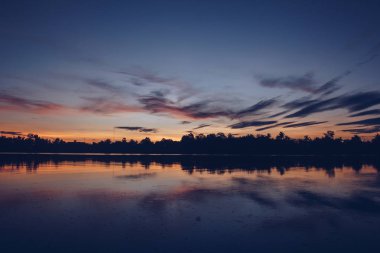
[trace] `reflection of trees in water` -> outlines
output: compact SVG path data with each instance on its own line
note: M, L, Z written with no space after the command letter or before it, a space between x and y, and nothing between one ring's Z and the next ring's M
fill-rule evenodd
M50 164L56 166L66 162L80 163L87 162L91 162L100 163L106 167L110 167L113 165L120 165L124 168L128 166L142 166L148 170L152 164L158 165L164 168L176 165L180 165L182 169L189 173L205 171L209 173L219 173L217 174L230 173L236 171L265 171L269 173L273 170L278 171L281 175L290 169L296 167L302 167L307 171L311 168L325 171L328 175L333 177L335 174L335 169L349 168L359 172L364 165L370 165L379 171L380 165L380 158L373 156L245 156L193 155L130 155L126 156L120 155L62 155L40 154L2 154L0 157L0 170L9 167L16 170L21 168L25 168L29 171L36 171L40 165L45 165Z

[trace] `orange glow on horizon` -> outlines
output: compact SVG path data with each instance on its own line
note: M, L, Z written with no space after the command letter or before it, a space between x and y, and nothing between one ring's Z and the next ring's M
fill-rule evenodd
M184 131L179 131L176 133L142 133L138 132L114 133L111 130L106 133L104 131L84 132L72 132L66 131L62 132L54 131L43 131L39 132L29 131L23 132L23 138L29 133L36 134L42 138L53 140L57 138L67 141L73 141L90 143L97 142L108 139L112 141L121 141L124 137L128 140L135 140L139 141L145 138L149 138L153 141L159 141L163 139L170 139L175 141L179 141L183 135L189 134ZM203 131L193 132L194 135L203 134L214 134L222 132L227 135L230 133L236 136L244 136L249 134L258 135L265 135L269 134L273 137L277 136L279 132L283 132L291 138L298 139L302 139L306 135L312 138L323 137L323 135L328 129L316 129L313 131L307 128L292 129L292 130L277 128L279 129L270 129L272 130L259 132L254 130L248 131L250 130L220 131ZM337 130L333 130L336 138L350 139L353 135L349 133ZM360 135L363 140L370 140L377 134L369 134L367 135ZM12 137L12 135L5 134L1 134L1 136Z

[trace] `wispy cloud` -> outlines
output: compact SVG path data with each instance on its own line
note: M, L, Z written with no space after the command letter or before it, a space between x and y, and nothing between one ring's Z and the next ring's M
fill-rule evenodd
M369 108L369 107L380 104L380 92L378 91L375 91L371 92L362 92L354 94L345 95L340 98L337 106L339 107L343 107L347 108L350 112L353 112Z
M317 101L319 100L314 100L310 103L304 107L301 105L303 108L291 114L286 116L285 118L305 117L313 114L319 112L335 109L339 108L336 103L337 102L337 98L332 98L332 99Z
M361 66L369 63L373 61L379 56L380 50L380 42L377 42L376 44L371 47L368 51L366 55L367 58L363 60L356 63L356 66Z
M120 87L113 85L106 81L99 79L85 79L85 82L89 85L108 92L114 93L116 94L121 92L122 91L121 87Z
M134 66L121 70L115 72L120 74L127 78L127 82L137 87L145 88L160 87L166 87L172 91L175 95L177 97L176 101L182 101L188 99L192 97L200 92L197 88L190 83L177 77L168 77L163 74L155 72L143 67L139 66Z
M147 133L157 133L158 131L157 129L153 128L148 128L137 126L118 126L114 128L116 129L120 129L130 131L135 131Z
M0 110L10 110L23 111L37 113L42 113L40 114L47 113L61 111L68 108L65 106L55 103L47 101L31 99L0 92Z
M22 132L12 131L0 131L0 134L8 135L21 136L24 134Z
M262 110L268 108L272 106L278 102L277 99L273 98L272 99L264 100L262 100L255 104L245 109L241 110L237 112L235 117L239 117L247 115L255 115L259 114Z
M338 82L345 77L351 74L352 72L353 71L349 70L341 74L332 78L332 79L328 81L315 90L316 91L312 93L319 94L327 95L330 94L340 89L339 85L338 87Z
M347 132L354 134L367 134L376 133L380 132L380 126L375 126L371 127L361 128L345 129L340 131Z
M376 91L371 91L367 92L361 92L354 94L346 94L328 99L324 100L306 100L301 103L297 105L297 101L289 102L293 104L293 109L302 108L291 114L286 116L286 118L305 117L315 113L321 112L338 109L345 109L350 112L354 112L366 109L373 106L380 104L380 92ZM283 107L287 107L286 103Z
M380 126L380 117L376 117L378 118L371 118L363 120L356 121L350 122L340 123L336 124L339 126L348 125L356 125L369 126L373 126L375 125Z
M245 121L239 122L235 124L230 125L229 127L233 129L239 129L249 127L258 127L267 125L271 125L277 123L277 121L259 121L255 120L253 121Z
M302 97L286 103L281 107L292 110L295 109L299 109L319 101L316 99L311 99L311 97Z
M271 88L277 88L288 89L297 91L301 91L313 94L323 94L325 95L330 94L339 89L338 82L345 77L351 74L353 72L349 70L341 74L334 77L330 80L326 82L319 86L318 83L315 79L314 74L310 72L300 76L296 76L292 75L284 77L278 77L272 78L268 77L259 79L259 84L264 87Z
M329 122L327 121L307 121L309 122L305 122L290 124L283 127L286 128L294 128L310 126L315 125L323 124Z
M183 86L183 83L174 78L164 77L157 74L145 68L139 66L135 66L127 69L128 70L121 70L116 72L122 74L129 76L132 80L138 80L137 86L139 86L151 83L155 83L160 84L177 87L179 86Z
M152 94L146 96L142 96L138 99L144 109L153 113L166 113L172 116L188 118L195 119L205 119L223 117L229 118L231 119L242 118L246 116L257 115L262 114L262 109L268 108L278 102L276 98L265 100L260 101L252 106L236 111L234 111L221 104L220 101L208 100L204 100L195 102L185 105L171 100L161 94ZM188 121L182 121L187 123Z
M279 116L283 115L289 112L289 110L283 110L283 111L273 114L267 117L268 118L275 118Z
M179 98L179 100L182 100L193 95L198 93L198 90L189 83L178 78L174 77L167 77L156 73L143 67L139 66L135 66L122 70L116 71L116 73L121 74L127 77L128 81L132 84L139 87L144 86L153 86L157 85L166 86L173 88L181 92L182 95Z
M370 55L368 58L361 61L357 62L356 66L361 66L369 63L373 61L378 57L378 53L373 53L375 54Z
M269 126L256 129L256 131L261 131L271 129L276 127L283 126L294 123L294 121L289 121L291 122L283 122L279 123Z
M288 89L297 91L301 91L313 94L317 94L321 93L325 94L327 93L331 93L338 89L337 84L338 81L343 78L346 74L338 76L319 86L318 86L313 73L307 73L301 76L291 76L272 78L262 78L259 80L259 84L264 87L271 88L277 88Z
M204 128L212 125L209 124L200 124L200 125L192 129L195 130L199 129Z
M101 114L110 114L128 112L140 112L144 110L139 107L134 105L129 105L124 103L120 101L116 101L114 98L104 97L82 97L82 98L85 102L85 104L79 107L79 110L92 113Z
M380 109L374 109L370 110L364 111L350 115L349 117L357 117L371 115L380 115Z
M197 102L187 105L180 105L172 101L167 98L159 96L150 95L148 96L141 96L138 101L142 104L144 109L153 113L167 113L173 116L189 118L196 119L204 119L211 118L220 117L224 116L229 117L232 113L224 109L209 105L213 102L206 100Z
M292 76L282 77L272 78L266 77L268 78L262 78L259 80L259 84L264 87L273 88L285 88L294 90L298 90L311 93L315 92L314 84L315 86L316 82L314 79L314 75L311 73L306 73L305 75L301 76Z

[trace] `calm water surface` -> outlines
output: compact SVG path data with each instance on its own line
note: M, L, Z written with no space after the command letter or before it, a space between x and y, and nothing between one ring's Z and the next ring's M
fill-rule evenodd
M378 252L380 239L380 186L379 167L377 162L334 160L328 161L324 158L289 158L278 161L274 158L268 158L264 161L253 158L242 162L239 158L211 157L164 158L157 156L149 158L140 157L95 157L87 156L65 157L59 156L33 157L1 155L0 164L0 252L306 252Z

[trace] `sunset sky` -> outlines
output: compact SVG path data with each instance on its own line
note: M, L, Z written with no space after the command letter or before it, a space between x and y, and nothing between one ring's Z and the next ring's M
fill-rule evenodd
M29 1L5 0L0 5L0 132L7 136L31 133L50 138L59 137L69 140L91 141L108 138L140 139L147 136L154 140L165 138L177 139L191 131L195 133L276 134L281 131L292 137L317 136L328 130L334 130L337 136L349 137L356 133L368 138L380 131L380 1L374 1L200 1L144 1L113 1L109 0L73 1Z

